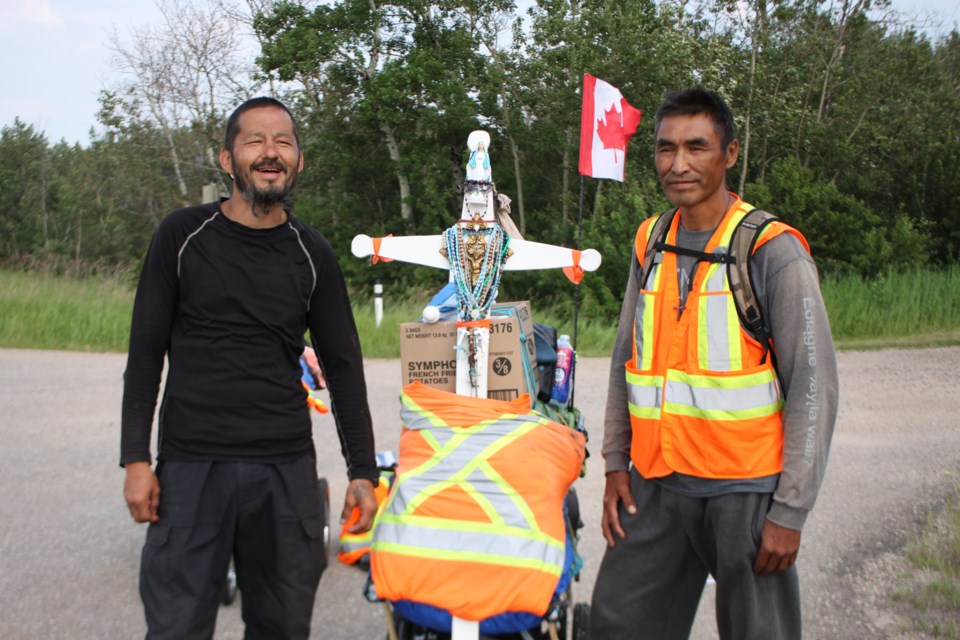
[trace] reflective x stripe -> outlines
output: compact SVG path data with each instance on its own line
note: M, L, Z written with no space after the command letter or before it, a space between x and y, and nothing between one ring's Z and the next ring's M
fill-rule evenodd
M729 377L699 376L671 370L666 384L664 409L671 413L711 420L741 420L772 415L779 412L781 405L779 385L771 369L743 376Z
M534 568L557 576L561 574L564 558L564 541L555 539L542 532L530 507L519 493L500 476L489 462L490 457L546 421L542 417L506 415L497 420L482 422L473 426L453 429L444 425L442 419L418 407L414 401L403 393L402 419L407 428L417 430L434 451L434 455L398 478L389 502L378 520L373 543L374 549L413 556L464 559L493 564ZM469 494L490 519L489 523L464 521L416 515L417 508L431 497L450 487L457 487Z

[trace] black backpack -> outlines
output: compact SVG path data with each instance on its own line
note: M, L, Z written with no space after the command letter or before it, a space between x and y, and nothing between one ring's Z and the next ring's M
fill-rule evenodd
M780 219L771 213L754 208L742 218L732 234L729 254L711 254L689 250L666 244L665 240L677 208L660 216L654 223L643 260L639 283L643 286L658 251L667 251L695 257L702 261L723 263L727 265L728 278L741 324L749 333L768 349L771 345L770 336L766 330L756 297L750 273L750 257L760 234L767 225Z

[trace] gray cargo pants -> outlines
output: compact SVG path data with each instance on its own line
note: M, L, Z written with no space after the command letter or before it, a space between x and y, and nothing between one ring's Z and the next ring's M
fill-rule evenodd
M627 515L621 504L620 519L627 536L606 550L596 582L591 609L592 640L682 640L688 638L708 572L716 581L716 617L721 640L799 640L801 636L799 585L795 565L782 573L760 577L752 571L771 494L737 493L707 498L686 497L664 489L656 482L643 479L635 470L631 470L631 490L638 507L637 515Z

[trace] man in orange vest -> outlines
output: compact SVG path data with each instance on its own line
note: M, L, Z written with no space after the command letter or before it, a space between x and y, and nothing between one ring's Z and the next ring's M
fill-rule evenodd
M602 527L608 546L597 578L591 612L593 640L688 638L707 575L715 577L717 622L721 639L792 639L801 637L800 601L796 563L803 525L822 482L837 409L838 381L835 355L816 270L803 235L779 221L763 227L750 257L750 276L766 331L742 326L728 276L733 231L753 207L726 189L726 172L739 158L732 112L718 96L698 88L669 95L655 114L655 162L662 187L676 210L662 236L653 237L654 218L639 226L611 367L603 447L606 469ZM656 253L644 274L644 257L651 242Z

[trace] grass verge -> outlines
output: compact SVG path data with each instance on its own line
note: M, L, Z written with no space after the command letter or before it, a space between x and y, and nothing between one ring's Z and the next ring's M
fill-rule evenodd
M957 485L952 496L948 500L941 517L931 517L919 538L909 546L907 558L917 573L910 587L898 591L893 597L904 606L909 628L930 637L954 639L960 638L960 485Z
M28 272L0 270L0 346L14 348L47 349L105 352L123 352L127 349L132 309L133 295L129 285L119 277L88 277L54 276Z
M0 343L1 347L124 352L127 346L133 292L127 279L119 276L75 277L0 269ZM837 347L843 349L917 348L960 344L960 267L937 272L926 271L892 272L869 282L859 278L827 279L822 286ZM429 296L412 294L403 302L387 298L381 327L376 326L372 301L356 299L354 311L365 357L394 358L399 356L398 324L416 320ZM611 353L617 325L606 318L580 317L577 329L578 355L604 357ZM539 322L557 327L560 333L574 334L571 309L540 308L533 300L533 317Z

